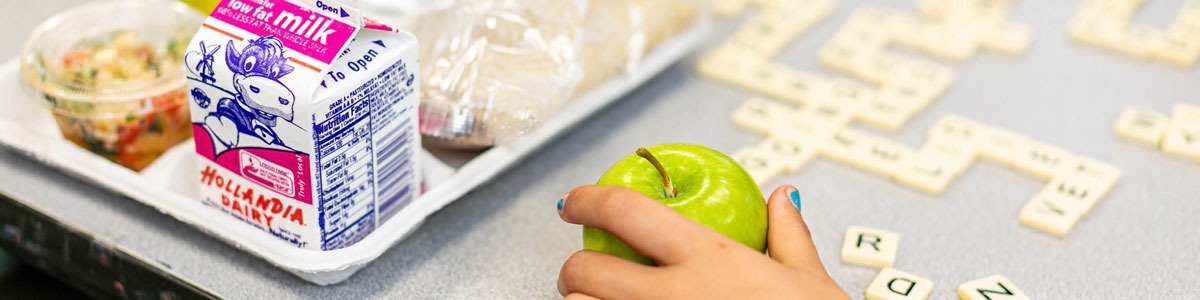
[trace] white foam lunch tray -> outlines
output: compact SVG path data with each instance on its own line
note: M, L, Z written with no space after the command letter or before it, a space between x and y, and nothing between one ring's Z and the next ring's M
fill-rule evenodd
M303 250L286 243L263 231L253 230L218 210L205 206L198 198L197 181L186 175L195 173L194 146L189 142L174 147L139 174L76 146L62 137L49 111L39 104L29 99L20 86L19 63L15 58L0 66L0 145L31 157L42 163L140 202L308 281L320 285L334 284L345 280L414 230L426 217L517 163L552 139L637 87L680 59L698 46L711 29L711 20L702 16L687 30L663 42L653 50L628 74L608 81L581 95L536 130L507 144L493 147L479 154L456 169L443 163L430 153L423 151L420 159L426 188L423 194L361 241L348 247L330 251Z

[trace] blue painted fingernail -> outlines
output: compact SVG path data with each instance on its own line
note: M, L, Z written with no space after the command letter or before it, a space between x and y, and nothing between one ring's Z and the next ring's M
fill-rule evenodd
M564 198L560 198L557 203L557 210L561 217L563 208L564 202Z
M789 194L789 196L794 205L797 209L799 212L801 209L801 201L800 196L798 190L793 189Z

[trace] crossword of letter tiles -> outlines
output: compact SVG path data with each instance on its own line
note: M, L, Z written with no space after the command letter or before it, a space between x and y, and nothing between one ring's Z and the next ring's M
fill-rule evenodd
M993 275L964 283L958 286L957 293L960 299L967 300L1026 300L1031 299L1013 283L1009 280L1001 275Z
M894 269L890 268L883 268L864 292L866 300L920 300L927 299L932 292L933 288L933 284L930 280Z
M1133 15L1145 1L1141 0L1085 0L1069 24L1068 33L1073 39L1082 43L1110 50L1133 57L1153 60L1181 67L1191 67L1200 57L1200 1L1190 0L1183 5L1179 14L1166 28L1160 30L1129 23Z
M1185 103L1177 103L1172 107L1170 118L1163 114L1142 108L1132 107L1126 108L1116 120L1114 128L1118 136L1159 148L1164 153L1200 162L1200 105Z
M865 83L842 78L821 76L770 62L790 41L830 15L836 3L830 0L720 0L713 4L720 15L735 15L751 4L764 8L715 49L701 56L696 69L704 77L725 82L787 103L754 97L732 112L733 124L768 137L762 143L739 150L733 156L761 186L786 172L796 172L818 155L879 175L909 187L932 194L939 194L979 156L1046 180L1080 182L1092 189L1095 197L1079 200L1078 213L1054 221L1071 226L1043 226L1047 220L1037 218L1038 199L1065 196L1052 194L1036 196L1018 218L1027 226L1060 236L1069 231L1119 178L1119 170L1089 166L1108 166L1090 159L1017 133L954 116L945 116L931 129L925 145L917 149L845 127L854 120L889 130L897 130L937 99L954 83L954 71L940 64L883 53L890 43L949 60L962 62L981 50L1017 55L1029 46L1032 36L1028 26L1006 21L1009 1L965 0L918 0L918 14L907 14L868 5L858 7L817 56L820 64L841 71ZM1178 153L1191 153L1190 143L1175 141L1171 149ZM1178 127L1177 132L1189 133L1188 127ZM1185 142L1190 135L1178 134Z
M1023 173L1049 180L1045 188L1025 205L1018 216L1020 224L1058 236L1064 236L1114 187L1120 176L1120 170L1113 166L1013 132L953 115L947 115L938 120L929 130L925 144L917 150L858 130L843 128L834 129L817 125L807 125L806 129L775 129L763 143L740 151L734 155L761 185L786 172L795 172L818 155L891 179L903 185L932 194L939 194L979 156L1008 166ZM774 109L780 115L746 118L753 123L735 122L737 126L756 131L784 120L789 123L818 123L813 116L805 117L801 110L779 108ZM735 116L739 112L775 105L764 99L751 99L735 110ZM790 146L780 146L780 141L787 141ZM791 149L792 155L777 149Z
M924 146L916 149L846 127L854 120L890 130L898 129L948 89L954 80L953 70L935 63L882 53L890 42L954 61L968 58L980 49L1011 53L1024 51L1030 37L1027 26L1006 22L1007 3L988 1L918 1L919 17L867 5L856 8L844 25L819 52L819 62L876 86L842 78L823 77L769 62L788 42L831 13L834 4L820 0L806 0L791 2L744 2L735 5L757 4L765 7L791 5L822 8L788 18L768 9L745 24L734 36L700 59L696 67L702 75L784 101L795 106L755 97L735 109L732 115L734 125L769 137L758 145L744 148L733 155L761 185L786 172L796 172L818 155L891 179L897 183L932 194L939 194L979 156L1046 180L1078 180L1080 161L1096 161L1047 143L1037 142L1024 135L954 116L943 117L931 130ZM1043 220L1035 218L1037 198L1025 207L1023 224L1056 235L1064 235L1098 200L1103 193L1093 192L1097 197L1085 199L1086 209L1061 220L1072 226L1041 226ZM1084 182L1097 191L1111 189L1120 171L1096 172Z
M841 260L848 263L865 266L879 268L891 267L895 259L899 243L899 235L892 232L856 226L851 226L847 231L843 244L841 255Z

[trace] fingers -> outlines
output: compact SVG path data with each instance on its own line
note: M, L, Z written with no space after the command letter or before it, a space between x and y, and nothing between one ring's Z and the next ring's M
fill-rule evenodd
M597 298L583 294L579 293L572 293L565 296L563 300L602 300L599 298Z
M814 245L808 228L803 219L801 213L802 204L797 189L791 186L782 186L775 189L768 200L768 250L771 257L777 261L791 268L802 271L809 271L818 270L824 275L825 271Z
M632 262L615 256L588 250L581 250L572 255L564 264L559 274L558 287L560 293L568 298L577 297L595 297L605 299L623 299L651 295L655 286L652 282L654 276L655 268ZM585 294L577 296L570 295Z
M696 242L709 237L715 233L683 216L666 206L635 191L621 187L595 186L581 186L570 191L563 202L560 212L562 219L568 222L605 229L619 238L639 253L663 265L674 264L680 262L693 254Z

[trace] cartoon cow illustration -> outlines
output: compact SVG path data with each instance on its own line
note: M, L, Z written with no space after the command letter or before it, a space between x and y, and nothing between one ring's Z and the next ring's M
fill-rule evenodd
M279 40L271 36L250 40L248 45L239 52L231 40L226 46L226 63L233 75L232 80L235 90L231 98L223 98L218 101L216 109L205 118L205 123L220 142L229 148L239 147L242 134L257 137L266 144L287 147L279 138L274 129L280 120L291 122L294 116L294 106L295 96L287 86L280 82L280 78L294 71L294 67L287 64L287 59L284 55L284 48Z

